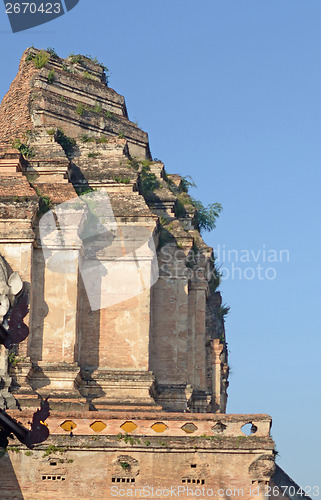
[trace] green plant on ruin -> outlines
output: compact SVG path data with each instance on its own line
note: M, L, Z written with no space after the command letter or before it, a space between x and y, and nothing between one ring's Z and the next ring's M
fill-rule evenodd
M220 341L223 345L225 342L225 338L224 334L221 334L219 338Z
M183 195L189 192L189 188L193 188L197 187L191 176L184 176L186 177L181 176L181 181L179 187L165 172L164 177L168 185L168 188L175 194L183 194Z
M161 441L160 440L159 445L166 448L169 448L169 446L166 442L162 441Z
M52 84L55 80L55 72L53 69L49 71L47 79L48 83L48 84Z
M26 62L28 62L32 61L35 55L31 50L30 50L27 55L26 58ZM34 48L33 46L32 48Z
M150 170L150 167L152 163L152 161L147 159L143 159L145 160L141 160L140 162L142 169L147 171Z
M86 54L85 57L93 63L96 64L100 65L100 64L96 56L94 57L88 54Z
M70 66L69 68L66 63L63 63L62 66L62 70L69 73L72 73L71 68L70 70Z
M151 444L149 440L148 440L144 441L144 442L147 447L151 445L149 444Z
M46 50L46 52L50 54L50 56L55 57L53 58L58 58L58 56L54 48L50 47L49 46Z
M79 138L82 143L86 143L95 142L95 138L93 137L91 137L86 134L81 134Z
M187 193L188 193L189 188L193 188L197 187L191 176L180 177L181 181L179 187L165 172L164 176L164 180L165 179L168 185L168 187L173 193L177 195L181 194L182 198Z
M123 440L126 444L129 443L132 447L135 444L141 444L141 442L139 438L136 438L127 434L124 435L126 436L123 436L119 439L123 439Z
M120 466L121 466L123 470L128 470L126 471L130 470L131 467L129 463L127 462L120 462Z
M145 195L146 193L154 191L161 186L155 174L150 172L150 166L146 164L144 166L142 161L141 182L142 190Z
M122 176L113 176L114 181L118 183L128 184L130 183L130 179L128 177Z
M134 168L135 170L139 170L141 165L139 161L134 157L130 157L127 161L127 166L131 168Z
M107 110L105 113L106 118L111 119L113 119L114 116L113 113Z
M96 64L102 68L105 74L106 79L106 83L108 87L109 77L109 69L102 63L98 61L97 57L93 57L90 55L86 55L85 57L89 60L95 64Z
M89 152L88 155L89 158L96 158L100 156L100 153L98 152Z
M199 230L210 231L215 228L217 219L222 211L222 205L217 202L209 204L205 207L202 202L190 196L188 193L189 188L194 187L195 189L196 185L191 177L181 177L181 184L180 188L181 192L177 195L178 200L176 204L176 211L177 217L181 217L185 215L186 207L195 209L195 213L196 225ZM169 182L169 188L175 193L179 190L174 182Z
M189 188L195 188L197 187L191 176L183 176L185 177L181 177L181 189L182 191L187 193L189 190Z
M76 55L72 53L70 53L69 56L70 60L72 64L78 64L82 62L82 56L79 54Z
M8 446L7 449L7 451L11 451L15 453L20 453L21 450L19 450L21 449L15 446Z
M95 77L90 73L87 71L85 71L81 73L81 76L85 78L93 81L97 81Z
M210 440L218 442L221 442L224 438L221 436L210 436Z
M66 448L61 448L54 445L49 445L46 449L44 455L43 453L43 458L44 458L54 453L60 452L58 453L64 453L66 452Z
M51 199L47 196L43 195L41 195L40 194L38 215L42 215L48 212L52 207L52 203Z
M29 129L23 133L23 139L28 142L28 141L36 138L38 134L37 133L35 130Z
M80 115L81 116L83 116L85 112L85 108L83 104L81 103L79 103L76 108L76 113Z
M48 135L52 137L54 137L56 133L56 129L48 129L47 132Z
M132 447L135 443L135 438L127 434L123 437L123 439L126 444L129 443Z
M83 134L79 136L79 140L83 143L91 143L95 142L96 144L100 144L107 143L109 139L104 136L102 136L98 138L93 137L86 134Z
M36 54L32 57L32 62L33 60L34 65L37 69L41 69L46 66L50 58L50 54L47 52L43 50L42 50Z
M24 201L28 202L29 200L28 196L15 196L12 198L14 202L19 202Z
M106 143L108 142L108 138L104 136L100 136L97 140L96 138L96 143L101 144Z
M10 367L15 368L18 364L20 360L20 359L14 352L10 352L8 355L8 363Z
M32 148L27 145L23 143L22 143L20 139L15 139L12 144L12 147L18 149L23 156L28 159L31 158L32 158L36 155L35 154Z
M230 307L225 304L223 305L221 305L218 311L218 317L223 318L228 315L229 311L230 311Z
M222 274L220 270L214 265L211 275L211 278L209 282L209 287L212 292L214 292L217 290L221 283L222 278Z
M67 101L65 100L67 99L63 96L60 96L60 100L63 102Z
M192 198L192 203L196 211L196 221L197 225L200 230L211 231L216 227L216 222L222 210L222 205L217 202L209 204L206 206L203 205L201 201Z
M162 226L164 226L168 225L168 224L170 221L171 220L165 217L161 216L160 218L159 216L159 221Z
M76 185L75 190L78 196L81 196L86 194L91 193L95 190L89 186L77 186Z
M125 136L123 132L121 131L120 133L119 131L118 138L123 139L125 138Z
M29 450L24 453L26 455L24 456L29 456L33 455L32 451Z
M96 105L92 107L90 106L84 106L84 109L85 111L97 114L100 114L102 111L102 106L98 104L94 104Z
M95 64L99 65L103 70L107 72L109 71L107 67L96 58L98 57L93 57L90 55L89 56L87 53L85 57Z
M172 243L174 240L175 242L174 237L171 232L170 232L172 228L171 225L167 227L165 227L161 226L161 229L159 237L159 248L161 248L169 243Z
M151 173L143 173L141 179L142 177L142 187L144 192L155 191L159 186L159 182L155 174Z
M56 141L61 145L65 152L67 156L71 155L73 153L75 145L76 145L76 140L65 135L62 129L58 129L56 135Z
M191 210L193 207L192 199L190 195L189 194L185 192L182 192L177 195L177 199L182 203L185 208Z
M175 214L177 218L181 218L186 216L186 209L184 204L181 200L180 198L177 198L175 206Z
M167 174L168 173L164 172L164 180L166 181L167 185L167 186L172 192L176 194L179 190L177 186L173 181Z
M102 112L102 106L99 104L97 102L93 108L91 108L91 111L98 114Z

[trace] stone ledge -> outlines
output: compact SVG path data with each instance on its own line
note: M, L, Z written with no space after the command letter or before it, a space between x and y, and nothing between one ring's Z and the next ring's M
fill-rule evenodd
M153 436L157 435L162 438L188 438L209 440L217 443L230 439L234 440L240 446L244 443L254 443L259 439L270 440L270 434L271 418L267 415L242 415L208 414L170 413L156 411L134 411L128 406L123 412L93 411L53 411L47 421L51 434L59 435L65 433L61 426L65 420L71 420L74 424L73 435L98 435L90 426L96 421L104 422L105 428L98 434L101 436L125 434L130 434L133 438L141 436ZM19 412L13 410L9 413L15 418L19 417L23 422L28 422L33 414L29 409ZM246 436L242 431L242 426L249 423L256 427L255 435ZM127 422L131 422L131 429L122 426ZM162 426L152 427L156 424L160 424Z
M60 447L66 451L89 451L104 452L105 448L112 449L126 449L135 450L143 448L145 452L153 452L156 448L165 452L178 450L207 450L226 453L265 453L268 451L273 452L275 444L271 438L248 438L242 442L236 438L212 439L188 437L171 437L159 435L153 436L146 435L135 438L127 435L117 436L108 435L100 436L96 434L89 436L87 434L79 435L75 435L74 429L72 437L66 432L64 436L54 435L49 436L45 443L35 446L35 450L45 450L52 445ZM23 445L17 442L17 448L25 449Z

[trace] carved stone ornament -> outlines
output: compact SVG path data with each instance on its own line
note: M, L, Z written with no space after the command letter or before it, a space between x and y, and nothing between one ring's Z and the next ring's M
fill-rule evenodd
M252 481L269 481L272 477L276 469L274 456L270 455L262 455L251 463L249 467L249 473Z

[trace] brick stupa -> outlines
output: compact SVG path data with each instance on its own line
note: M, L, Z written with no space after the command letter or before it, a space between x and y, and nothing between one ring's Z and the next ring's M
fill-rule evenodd
M274 462L275 446L270 434L271 418L267 415L226 415L228 369L222 300L217 288L219 282L212 251L201 238L199 212L188 194L186 178L166 173L163 163L152 159L147 134L129 120L124 98L108 87L104 67L84 56L71 56L64 60L55 55L31 48L23 54L18 73L0 107L0 252L9 272L18 272L24 283L22 296L27 297L29 310L22 314L22 324L27 333L25 339L0 352L0 376L2 380L2 407L27 427L41 398L49 397L51 413L46 422L50 432L49 438L30 452L18 442L11 441L8 451L0 460L0 497L7 499L108 499L120 489L136 491L144 486L163 489L180 486L180 498L189 498L187 490L224 491L224 498L234 495L227 490L241 489L243 499L264 497L264 488L275 485L296 485ZM87 209L94 194L104 196L95 222L87 211L79 209L83 197L88 196ZM109 214L111 242L102 244L101 220ZM99 267L111 275L107 285L92 278ZM60 251L64 262L74 262L64 269L53 263L53 256ZM80 227L93 232L86 240L80 234ZM50 222L54 221L54 236L48 240ZM249 437L242 431L247 423L252 428ZM61 206L69 220L61 224ZM104 214L106 199L112 212ZM155 254L159 275L155 277ZM155 498L151 492L143 498ZM86 271L86 262L93 266ZM132 286L139 291L131 294Z

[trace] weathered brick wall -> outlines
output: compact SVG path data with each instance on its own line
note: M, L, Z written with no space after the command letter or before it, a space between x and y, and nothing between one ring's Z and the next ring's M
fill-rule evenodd
M15 138L20 137L28 130L32 130L33 126L29 111L29 100L32 89L32 82L33 78L39 71L34 65L25 63L29 48L24 53L21 60L18 73L16 77L12 83L8 92L4 97L0 106L0 143L11 143Z
M84 437L78 441L76 446L70 446L71 438L66 438L60 448L37 450L26 456L24 451L10 452L9 456L2 459L8 472L7 479L7 487L2 489L5 498L19 498L19 484L25 500L43 500L59 498L86 500L92 498L99 500L108 500L114 497L129 496L141 498L155 498L156 489L158 498L168 498L166 490L173 488L180 491L179 499L191 498L191 491L203 491L203 498L217 497L226 498L233 497L248 500L252 498L263 498L252 494L253 486L249 470L250 464L261 455L260 450L245 451L225 450L213 451L209 449L181 449L177 443L164 441L162 445L149 444L141 446L126 444L121 444L116 440L110 442L110 448L106 448L94 440ZM146 494L140 496L139 491L145 487ZM17 496L11 497L12 491L17 491Z
M60 498L85 500L93 498L97 500L109 500L113 498L195 498L215 498L247 500L253 499L262 500L265 492L270 498L299 500L304 494L299 486L277 466L273 474L273 456L270 451L255 449L250 450L206 449L199 443L191 449L181 449L178 443L174 441L163 442L161 446L154 440L149 441L145 440L140 447L109 438L109 443L83 436L75 441L69 437L48 447L29 452L22 449L16 448L0 459L1 498L8 500L43 500ZM255 481L250 471L253 463L264 456L267 469L271 465L268 473L262 481ZM306 494L304 498L311 499Z

